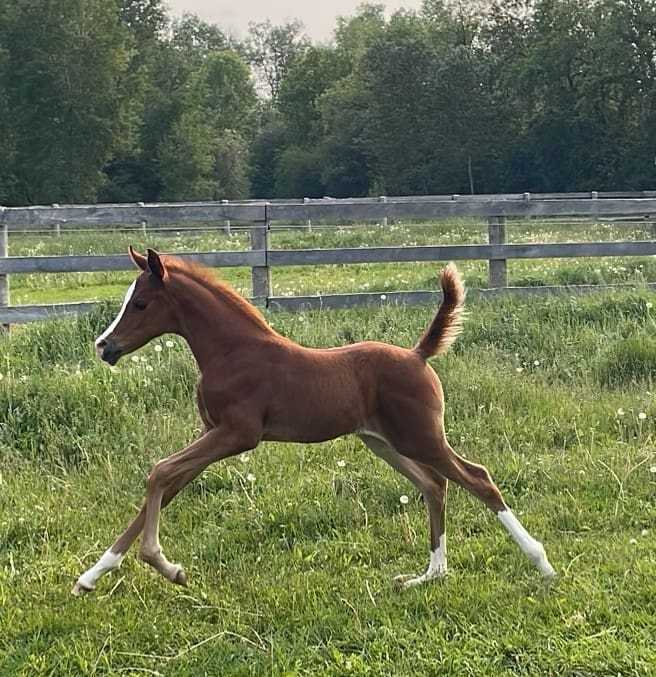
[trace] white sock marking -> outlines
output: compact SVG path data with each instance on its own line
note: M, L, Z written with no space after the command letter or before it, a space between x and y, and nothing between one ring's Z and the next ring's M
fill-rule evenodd
M119 567L123 558L122 554L112 552L109 548L93 566L85 572L79 577L77 582L80 587L87 589L93 589L97 581L105 574Z
M430 578L437 574L438 575L442 575L446 574L447 570L446 543L446 535L445 533L440 536L437 549L431 552L429 567L425 575Z
M538 541L532 537L519 521L512 511L508 510L500 511L497 515L503 525L524 553L534 564L538 569L541 575L546 578L552 578L555 574L554 570L547 558L543 545Z
M438 547L430 553L430 560L428 568L425 573L415 578L405 580L404 585L409 586L419 585L436 577L441 577L446 575L447 571L446 546L446 535L442 534L439 539Z
M129 287L125 295L122 306L118 314L114 320L104 332L96 339L95 344L97 348L99 343L107 338L114 330L120 321L123 315L134 292L136 284L136 279Z

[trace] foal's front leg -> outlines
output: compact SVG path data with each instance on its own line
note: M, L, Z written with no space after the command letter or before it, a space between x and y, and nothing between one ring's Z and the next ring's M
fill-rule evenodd
M186 585L186 574L180 566L170 563L162 553L158 536L159 515L161 510L190 482L212 463L252 448L257 445L258 437L246 428L244 432L229 431L223 427L210 430L183 450L155 464L147 482L147 495L143 506L135 518L109 549L102 556L95 565L80 576L72 591L73 595L80 596L93 589L97 581L105 574L119 567L126 552L143 529L143 538L139 553L140 557L159 571L164 577L178 584Z

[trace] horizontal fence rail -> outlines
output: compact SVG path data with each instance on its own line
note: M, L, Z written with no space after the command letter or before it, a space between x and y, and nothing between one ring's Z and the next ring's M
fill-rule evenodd
M134 270L134 265L129 256L125 255L99 255L43 256L33 257L23 256L0 258L0 275L23 273L49 273L117 271ZM266 261L266 253L262 251L251 251L242 251L200 252L191 254L180 254L180 258L196 262L211 267L245 267L264 266Z
M195 224L217 224L228 231L234 224L250 233L250 249L234 251L193 252L179 256L213 267L249 267L251 271L253 301L271 308L291 311L306 308L344 308L385 303L410 304L438 303L439 292L430 291L336 294L317 296L280 297L272 295L271 274L276 267L289 266L464 260L488 260L490 290L471 291L486 296L501 292L544 294L560 291L577 292L606 289L610 286L535 287L507 288L507 259L533 259L656 255L656 240L609 242L587 242L507 244L505 234L506 218L601 218L640 221L656 218L656 191L593 193L518 194L465 196L457 195L378 197L351 199L250 200L239 202L207 202L154 204L58 205L6 208L0 207L0 324L24 323L88 312L95 304L91 302L21 306L9 305L9 275L18 274L117 271L133 269L128 255L8 256L8 235L15 230L31 231L76 224L86 228L141 226L144 231L150 226L191 227ZM270 232L280 224L325 222L334 224L372 221L386 225L388 219L442 219L456 217L487 219L488 241L480 244L280 250L271 248Z

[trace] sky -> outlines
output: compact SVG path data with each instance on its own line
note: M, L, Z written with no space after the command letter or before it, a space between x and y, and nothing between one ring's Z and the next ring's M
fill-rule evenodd
M276 25L292 19L298 19L303 22L307 33L314 41L322 41L330 39L332 31L336 24L336 17L352 15L362 0L165 0L172 15L181 15L185 10L194 13L207 22L215 23L225 32L239 36L245 36L250 21L260 22L269 19ZM377 4L384 4L389 12L403 7L410 9L420 8L421 0L380 0Z

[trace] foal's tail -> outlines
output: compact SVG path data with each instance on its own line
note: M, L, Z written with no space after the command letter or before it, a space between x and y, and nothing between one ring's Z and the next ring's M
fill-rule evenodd
M432 322L420 338L413 350L424 359L446 352L455 340L461 331L465 313L464 303L465 299L465 291L463 283L455 264L449 263L440 276L440 282L443 293L443 299L438 311Z

